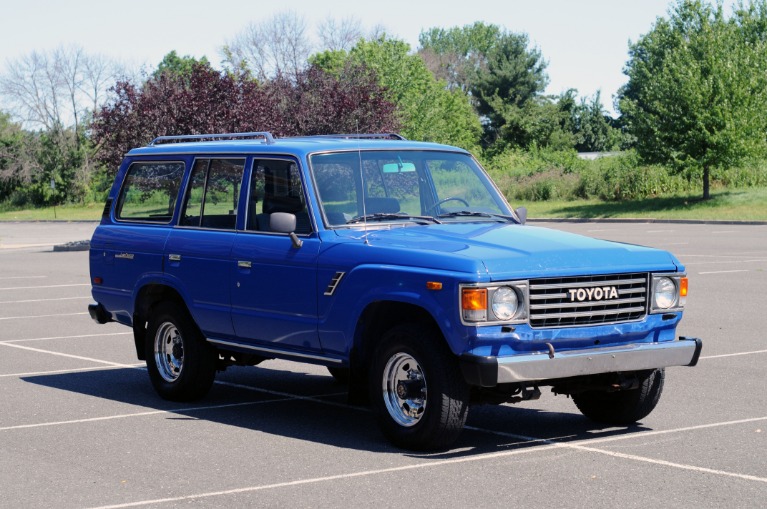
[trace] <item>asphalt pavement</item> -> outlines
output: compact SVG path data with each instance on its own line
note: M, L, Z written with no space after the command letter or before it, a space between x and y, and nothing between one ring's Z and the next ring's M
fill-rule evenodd
M546 387L540 400L514 405L473 407L466 429L452 451L421 455L393 448L381 435L367 409L346 405L345 388L334 381L322 367L269 360L254 368L231 368L217 377L217 382L205 400L187 404L164 402L152 390L144 365L136 359L130 329L116 324L98 325L90 320L86 308L90 300L87 251L54 252L53 245L89 239L95 223L0 223L0 508L149 507L469 507L614 508L618 507L761 508L767 506L767 252L767 226L636 223L535 223L534 227L547 226L597 237L669 249L687 266L691 291L679 334L704 339L703 354L697 368L668 368L664 393L656 410L637 426L605 428L583 418L569 399L551 395Z

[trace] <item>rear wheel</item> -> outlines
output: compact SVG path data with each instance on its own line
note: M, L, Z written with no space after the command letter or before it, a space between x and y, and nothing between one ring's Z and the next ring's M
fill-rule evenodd
M416 324L402 324L385 333L374 355L370 380L370 397L383 433L391 442L400 447L417 450L444 449L453 444L462 430L468 414L469 389L463 378L456 358L448 349L441 337L430 328Z
M664 369L657 369L640 379L639 388L612 392L589 391L572 395L573 401L584 416L601 423L620 425L630 425L642 419L651 413L658 403L664 385L665 373Z
M184 308L174 303L162 303L152 310L145 342L147 367L150 379L156 391L162 398L174 401L189 401L201 398L209 391L215 377L217 355L215 350L204 338Z

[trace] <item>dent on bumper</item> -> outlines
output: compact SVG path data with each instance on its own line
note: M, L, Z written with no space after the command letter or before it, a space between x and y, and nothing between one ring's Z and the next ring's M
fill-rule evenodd
M488 357L465 354L460 357L461 368L465 379L471 385L490 387L503 383L531 382L603 373L636 371L674 366L696 366L702 347L702 340L682 337L679 340L659 343L642 343L618 346L559 352L545 352L505 357Z

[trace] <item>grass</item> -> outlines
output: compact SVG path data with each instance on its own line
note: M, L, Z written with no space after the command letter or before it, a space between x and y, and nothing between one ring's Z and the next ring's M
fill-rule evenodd
M556 201L513 203L514 207L522 205L528 207L528 217L545 219L550 218L591 219L628 218L675 220L767 221L767 188L750 188L746 189L712 191L712 199L704 201L697 195L685 195L661 197L617 202L607 202L596 200ZM82 206L69 205L56 207L55 216L53 207L34 209L0 212L0 221L32 221L55 220L67 221L84 220L99 221L103 207L100 202Z
M738 221L767 221L767 188L750 188L735 190L722 190L712 191L710 200L702 200L699 195L685 195L661 197L615 202L607 202L595 200L561 201L531 202L524 204L528 209L528 218L561 218L584 219L633 218L671 220L715 220Z
M89 220L96 221L100 219L104 204L102 203L94 203L86 205L68 205L62 206L41 208L7 211L0 212L0 221L46 221L50 220L69 221L78 221Z

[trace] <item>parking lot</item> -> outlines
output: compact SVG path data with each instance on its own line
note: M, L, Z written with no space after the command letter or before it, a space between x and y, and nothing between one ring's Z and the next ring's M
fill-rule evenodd
M188 404L165 402L154 393L143 365L136 358L130 329L116 324L96 325L87 314L90 292L87 251L53 251L53 245L90 238L95 223L0 223L0 507L488 507L692 507L767 507L767 225L631 223L534 223L597 237L663 248L674 252L687 267L691 289L679 334L704 339L703 353L697 368L669 368L661 403L640 425L628 428L604 428L584 418L566 396L552 396L546 387L540 400L514 405L473 407L466 429L452 451L422 455L392 448L380 434L368 410L347 405L345 391L322 367L272 360L253 368L231 368L217 376L217 383L204 400Z

